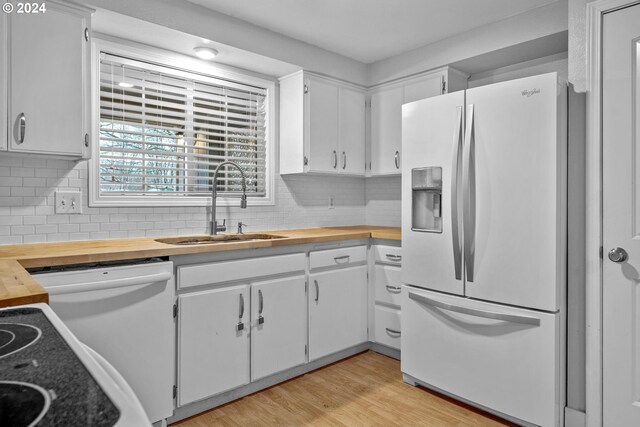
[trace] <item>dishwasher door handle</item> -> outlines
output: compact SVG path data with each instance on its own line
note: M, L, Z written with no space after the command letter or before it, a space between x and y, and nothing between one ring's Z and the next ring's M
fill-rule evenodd
M160 273L116 279L76 284L45 287L46 291L51 295L61 295L73 293L87 292L101 290L110 289L162 282L165 282L172 278L172 273L164 271Z

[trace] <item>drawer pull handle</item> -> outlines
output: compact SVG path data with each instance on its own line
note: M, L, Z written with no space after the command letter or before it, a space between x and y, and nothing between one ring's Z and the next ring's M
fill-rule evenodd
M347 263L348 263L350 259L350 255L343 255L345 256L340 256L334 257L334 261L337 263L344 260L346 264Z
M386 285L386 289L391 293L397 294L401 292L401 287Z
M399 336L401 335L401 332L393 329L387 328L385 328L385 329L387 333Z
M472 316L485 318L508 322L536 326L540 326L540 319L535 317L517 315L495 312L487 310L483 310L451 304L410 292L409 294L409 298L419 303L429 305L440 309L464 314Z
M386 254L386 257L391 261L397 262L401 261L402 257L399 255L390 254Z

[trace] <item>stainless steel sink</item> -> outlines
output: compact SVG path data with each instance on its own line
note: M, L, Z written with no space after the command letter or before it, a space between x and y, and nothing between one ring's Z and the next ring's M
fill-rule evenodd
M285 236L281 236L268 234L252 233L246 234L227 234L229 235L222 234L206 236L201 235L197 236L191 236L155 239L156 242L174 245L198 245L209 244L226 243L246 241L257 240L268 240L285 238Z

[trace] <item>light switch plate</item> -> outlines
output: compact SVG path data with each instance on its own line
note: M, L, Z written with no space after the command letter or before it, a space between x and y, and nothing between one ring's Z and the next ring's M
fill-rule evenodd
M81 191L55 191L55 214L82 214L82 204L81 199L82 195Z

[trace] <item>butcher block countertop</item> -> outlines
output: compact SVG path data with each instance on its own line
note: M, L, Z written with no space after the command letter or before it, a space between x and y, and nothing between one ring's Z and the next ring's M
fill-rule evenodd
M48 294L42 287L25 269L30 268L125 260L224 251L263 248L291 245L328 242L344 240L372 238L394 240L400 240L400 227L361 226L347 226L283 230L259 231L260 234L273 234L284 238L265 240L254 240L196 245L173 245L156 241L154 237L53 243L12 245L0 245L0 306L9 306L40 302L48 302Z

